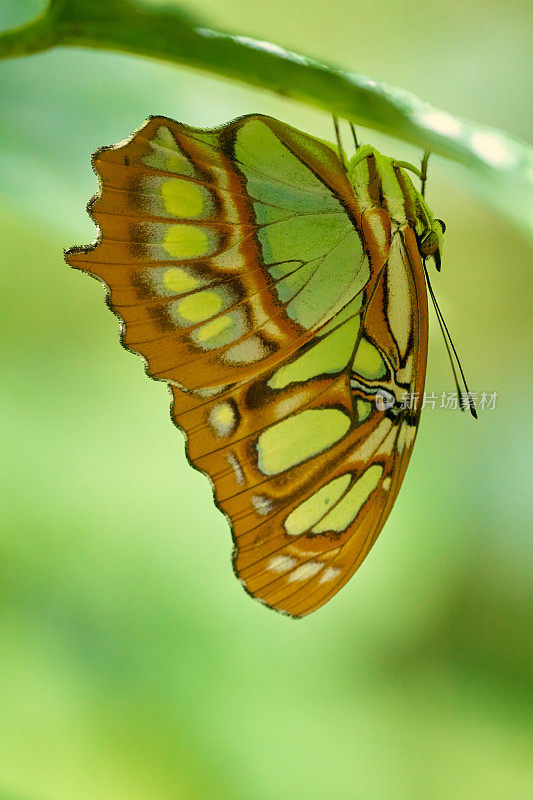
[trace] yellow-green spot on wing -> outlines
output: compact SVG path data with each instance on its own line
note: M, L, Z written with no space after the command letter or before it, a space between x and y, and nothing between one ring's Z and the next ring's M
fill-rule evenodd
M174 295L184 294L200 287L208 285L209 281L198 275L193 269L164 265L166 266L152 267L143 271L142 278L158 296L167 297Z
M329 482L292 511L285 520L284 526L287 534L291 536L297 536L312 528L327 512L330 507L339 500L349 485L351 478L351 474L345 474Z
M205 190L190 181L170 178L162 183L161 189L164 205L167 211L177 217L190 218L200 217L202 213L209 201L209 198L204 196Z
M198 341L203 342L218 336L233 326L233 322L230 314L227 314L216 319L204 325L197 330L197 337Z
M212 217L214 213L214 205L212 194L209 189L196 183L185 176L181 177L170 177L151 174L142 178L135 196L142 211L158 217L192 219L197 220Z
M201 285L201 281L196 277L183 269L178 267L171 267L164 272L163 277L163 283L166 289L173 294L181 294L189 292Z
M344 436L350 427L350 418L338 409L310 409L289 417L273 425L260 434L257 441L258 467L263 474L272 475L282 472L327 449Z
M268 386L274 389L281 389L293 382L304 382L316 376L323 374L332 374L343 371L351 358L361 319L356 315L321 339L306 352L291 363L285 365L276 371L269 381Z
M312 528L312 533L318 534L330 531L340 532L346 529L356 517L365 502L377 486L383 470L380 465L374 464L368 468L332 510L319 522Z
M369 401L359 398L356 403L358 420L361 423L367 419L370 414L372 407L371 403Z
M362 377L371 380L375 380L385 376L387 371L385 364L377 348L366 339L362 338L359 343L353 365L353 371Z
M178 258L188 259L207 255L211 250L208 233L202 228L191 225L181 225L177 224L169 227L164 236L163 243L163 247L169 255Z
M239 308L228 313L215 318L194 330L191 337L195 343L205 350L211 350L222 347L229 344L237 339L244 334L246 327L246 321L244 313Z
M215 315L223 307L224 298L217 292L210 290L206 290L188 295L173 304L172 312L173 316L178 316L186 323L194 323L203 321Z

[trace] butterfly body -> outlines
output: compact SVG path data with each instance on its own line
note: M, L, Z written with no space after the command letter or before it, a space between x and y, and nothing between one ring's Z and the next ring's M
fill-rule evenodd
M102 231L94 246L69 250L67 262L100 278L108 287L110 305L123 321L122 344L143 356L150 376L168 382L173 398L172 419L187 435L187 455L192 464L211 478L217 504L232 523L235 571L249 593L272 608L298 617L312 612L334 595L360 565L382 528L401 485L418 426L419 411L402 406L402 397L423 391L427 354L427 297L421 255L441 256L442 229L402 166L367 145L358 150L345 171L336 149L271 118L252 114L213 131L197 130L161 117L150 119L127 143L98 151L92 160L102 185L89 210Z

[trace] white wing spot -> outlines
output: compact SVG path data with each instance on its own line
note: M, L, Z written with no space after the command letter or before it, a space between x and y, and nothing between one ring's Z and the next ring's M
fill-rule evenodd
M319 583L323 583L328 582L334 579L341 572L340 568L327 567L320 578Z
M392 477L388 476L383 480L382 487L384 491L388 491L391 485L391 478Z
M324 566L321 562L309 561L296 569L289 575L288 580L290 582L301 581L312 577L320 571Z
M251 499L253 505L257 513L263 516L265 516L271 513L273 506L271 501L266 497L257 495L253 495Z
M193 394L203 398L209 398L216 395L221 393L229 387L225 385L223 386L207 387L199 389L193 390ZM190 390L185 389L186 392Z
M266 568L271 571L279 573L284 573L293 568L298 560L290 556L282 555L271 557L268 563Z
M233 453L229 453L225 456L234 473L237 484L242 485L245 481L243 472L241 466L239 462Z
M249 338L244 339L226 350L222 357L225 362L233 364L246 364L260 360L268 355L268 350L262 341L257 335Z
M409 426L406 437L406 444L409 448L411 446L413 442L416 435L417 430L417 426Z
M236 415L232 405L228 402L221 402L213 406L209 414L209 423L219 437L227 436L232 433L236 425Z
M417 428L407 423L403 423L397 440L397 449L400 454L405 447L410 447L415 437Z

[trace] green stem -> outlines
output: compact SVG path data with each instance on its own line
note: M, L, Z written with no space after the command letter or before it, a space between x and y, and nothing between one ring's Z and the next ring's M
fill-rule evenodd
M0 59L12 58L29 55L52 48L58 43L57 32L52 24L48 13L44 11L42 15L15 29L0 33Z

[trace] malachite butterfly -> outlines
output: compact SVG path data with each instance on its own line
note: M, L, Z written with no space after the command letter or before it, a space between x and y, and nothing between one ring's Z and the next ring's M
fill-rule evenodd
M402 483L417 432L421 409L405 406L401 397L422 394L426 371L428 328L425 258L432 255L439 266L443 229L414 185L405 165L365 145L345 164L339 149L267 116L248 115L214 130L195 129L163 117L151 117L127 142L98 150L92 159L101 187L88 208L100 231L95 244L67 251L67 263L102 280L108 289L108 303L122 322L122 344L144 358L150 377L167 382L172 395L172 420L186 434L189 463L212 479L216 504L232 523L235 572L248 593L270 607L298 618L318 609L346 583L365 558L384 525Z

